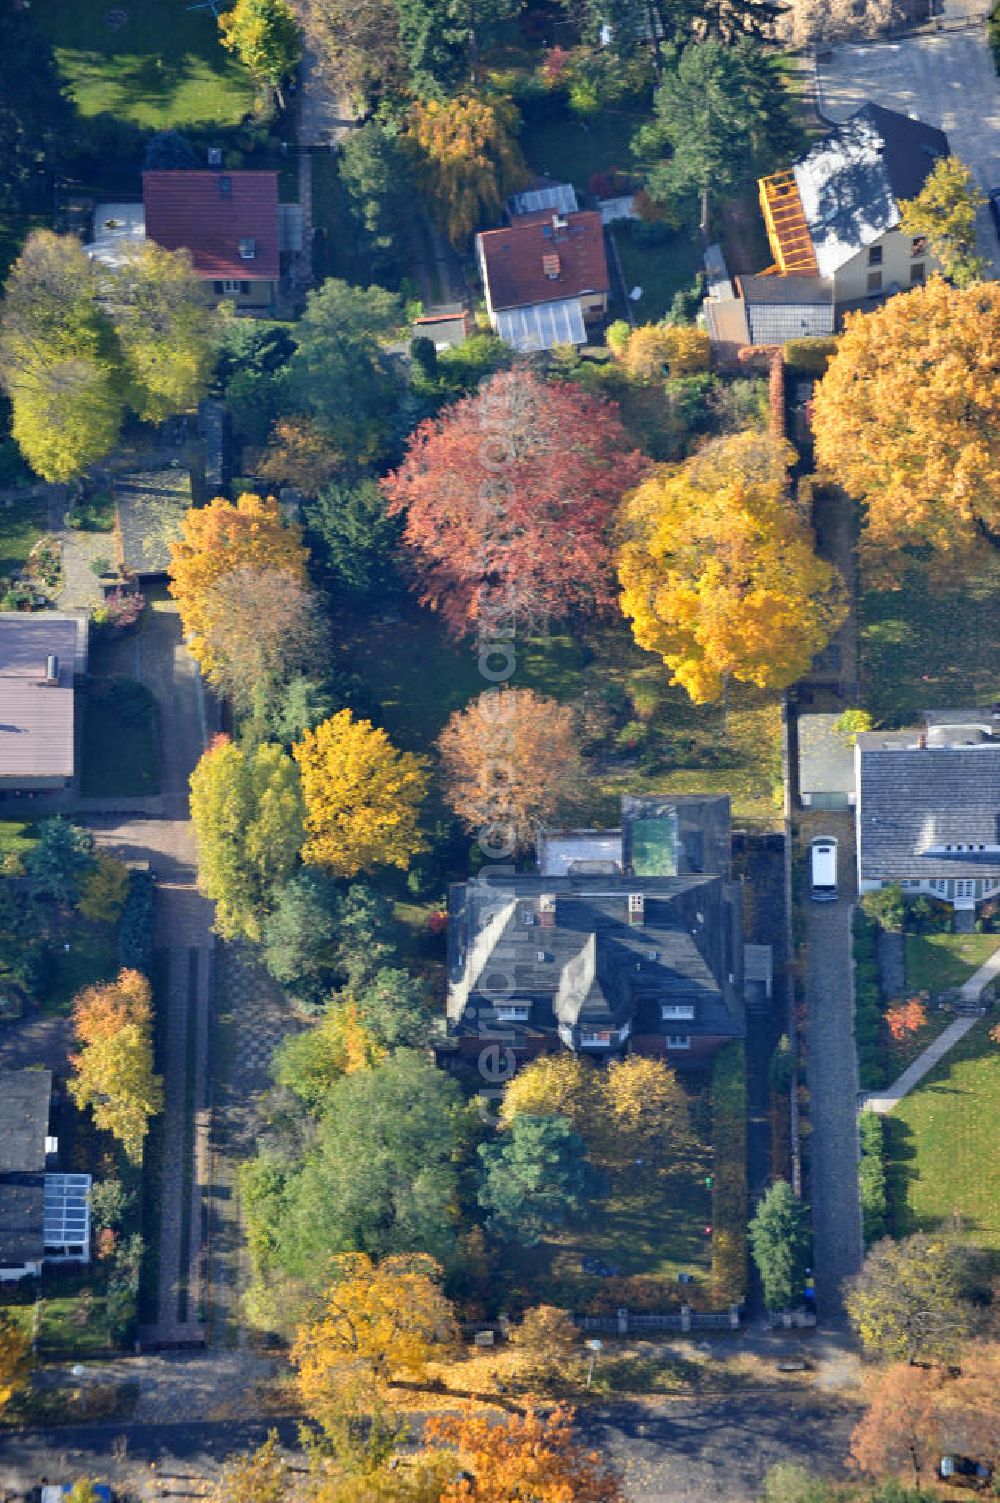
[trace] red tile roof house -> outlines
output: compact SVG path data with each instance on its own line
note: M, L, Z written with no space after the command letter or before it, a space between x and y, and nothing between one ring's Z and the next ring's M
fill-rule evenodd
M164 170L143 173L143 192L146 236L169 250L186 248L192 256L195 271L217 297L233 301L238 311L265 313L274 312L280 276L278 174L270 171Z
M516 217L510 226L477 234L476 253L491 325L499 336L521 353L550 349L559 344L584 345L587 341L586 323L602 318L608 307L609 280L601 214L589 211L562 215L546 210Z

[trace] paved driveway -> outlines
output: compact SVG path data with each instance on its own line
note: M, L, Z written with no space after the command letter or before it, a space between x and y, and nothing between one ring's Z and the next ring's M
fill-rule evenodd
M839 840L839 899L835 902L814 902L804 897L808 938L808 1080L812 1132L810 1150L815 1272L819 1315L829 1321L843 1318L842 1282L859 1268L863 1255L858 1179L857 1099L859 1086L853 1030L850 923L850 908L854 887L854 848L853 817L848 813L808 812L799 816L803 847L818 834L834 834Z
M1000 87L988 44L985 25L974 25L892 41L833 48L829 61L818 66L819 103L822 114L835 123L843 120L867 100L905 114L911 114L946 131L952 151L971 167L982 189L1000 186ZM981 253L990 257L1000 272L1000 250L987 210L981 211L979 228Z

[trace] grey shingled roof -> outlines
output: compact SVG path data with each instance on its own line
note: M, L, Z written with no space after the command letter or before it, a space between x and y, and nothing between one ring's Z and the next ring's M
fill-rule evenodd
M11 613L0 616L0 776L8 785L19 778L72 778L74 770L74 672L78 655L78 624L70 618ZM58 658L58 683L46 682L46 663L51 654Z
M861 878L877 880L1000 877L1000 742L986 741L970 745L919 745L920 731L872 732L858 737L860 768L859 826ZM947 844L985 845L985 851L931 851Z
M811 148L793 170L821 276L830 276L865 247L875 242L899 223L898 200L916 196L937 159L949 153L946 134L920 121L868 102Z
M48 1128L52 1075L48 1070L0 1071L0 1265L16 1266L41 1260L44 1250L44 1191L45 1143Z

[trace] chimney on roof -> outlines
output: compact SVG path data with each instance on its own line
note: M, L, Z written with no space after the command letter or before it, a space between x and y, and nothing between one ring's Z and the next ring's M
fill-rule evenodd
M221 147L215 146L207 148L207 163L210 168L221 168L223 164L223 151Z
M59 682L59 663L58 656L54 654L49 654L46 659L44 683L49 686L57 686Z
M552 216L552 227L553 231L564 230L568 228L568 221L566 217L556 212Z
M926 749L928 744L926 727L919 730L918 736L917 747L920 749Z
M559 278L561 270L561 264L559 255L554 253L545 253L542 258L543 272L547 278L554 280Z
M630 926L640 926L644 924L644 893L628 893L628 922Z
M539 916L540 926L546 928L552 928L556 926L556 894L546 893L539 896Z

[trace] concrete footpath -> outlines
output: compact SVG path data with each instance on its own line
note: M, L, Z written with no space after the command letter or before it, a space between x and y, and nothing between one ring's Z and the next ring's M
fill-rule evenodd
M958 1017L915 1059L892 1085L879 1094L863 1098L860 1108L882 1114L888 1114L934 1067L979 1020L977 1015ZM958 991L965 1003L976 1003L986 986L1000 974L1000 946Z

